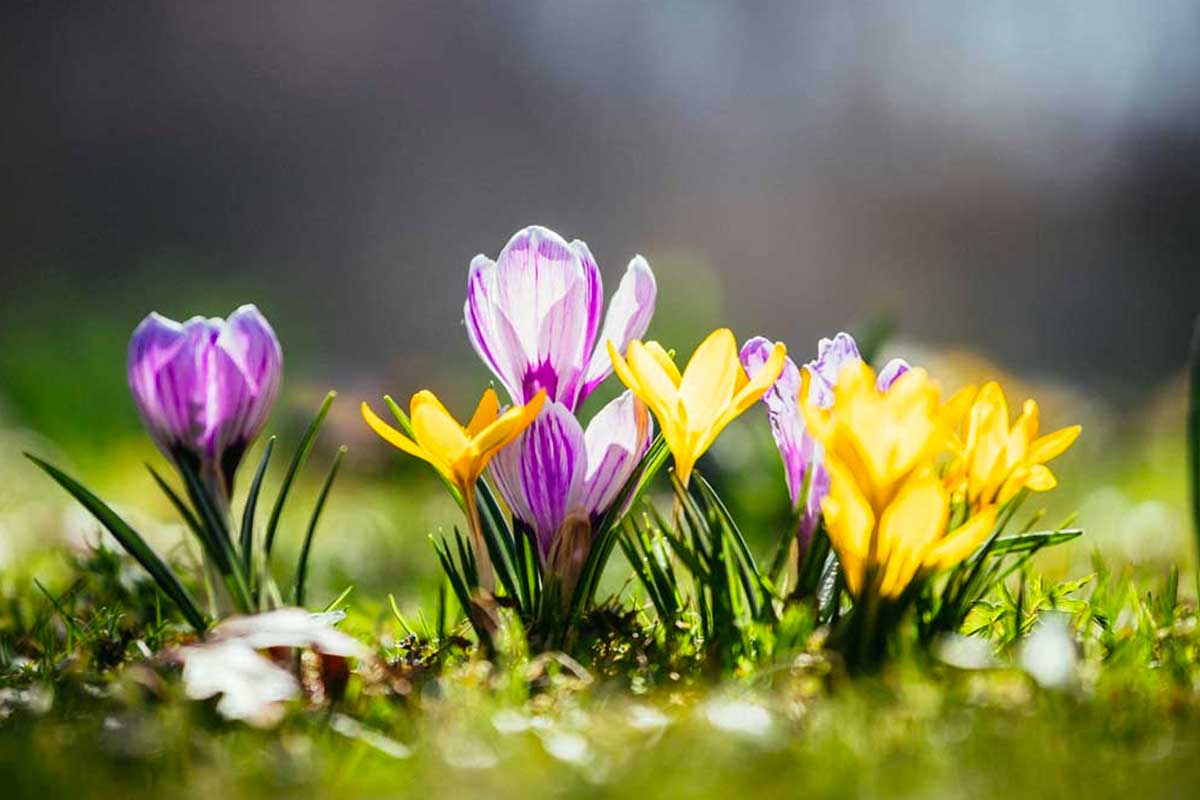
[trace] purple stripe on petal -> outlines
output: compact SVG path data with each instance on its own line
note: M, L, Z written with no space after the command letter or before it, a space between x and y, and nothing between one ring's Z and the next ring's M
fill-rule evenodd
M596 344L596 338L601 322L604 302L602 277L599 268L586 243L580 240L574 240L571 245L582 265L586 279L587 293L587 321L584 340L583 353L588 354L592 352Z
M654 275L645 259L640 255L632 259L610 303L601 334L591 354L580 395L580 403L612 372L612 365L607 352L607 343L610 339L623 355L630 341L641 338L645 333L655 309L657 289Z
M910 369L910 365L904 359L894 358L887 363L879 372L877 378L877 387L880 392L888 392L898 378Z
M584 506L594 520L608 510L650 446L653 436L653 429L646 406L630 392L626 391L601 409L590 421L584 435L587 454L587 474L584 484Z
M568 514L579 510L587 456L583 432L577 420L562 403L546 402L538 416L519 438L494 456L490 468L499 490L514 514L534 530L543 558L547 555L557 533Z

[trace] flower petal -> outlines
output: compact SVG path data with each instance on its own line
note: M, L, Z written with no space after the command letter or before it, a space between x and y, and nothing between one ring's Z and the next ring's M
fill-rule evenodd
M1082 429L1081 425L1074 425L1043 436L1035 440L1030 446L1028 458L1032 463L1043 464L1061 454L1071 446L1081 433Z
M484 391L473 415L466 428L467 435L473 437L498 417L499 410L499 402L494 389L489 388Z
M563 404L551 401L545 403L536 418L510 445L497 452L490 465L498 488L514 514L533 529L543 556L547 555L557 533L568 514L580 508L587 460L584 432L572 413Z
M886 597L898 597L913 579L921 565L924 554L944 533L949 513L949 496L932 467L914 473L904 484L880 517L876 548L876 557L881 566L880 593Z
M837 383L844 367L848 364L862 361L856 342L849 333L840 332L831 339L823 338L819 341L817 358L805 366L812 374L814 379L810 385L811 400L822 407L829 407L833 401L833 388Z
M425 461L433 466L448 479L453 480L449 463L431 453L420 446L376 415L366 402L362 402L360 409L361 415L369 427L385 441L404 452Z
M923 558L922 570L931 572L953 567L972 555L975 551L991 534L995 525L997 510L996 506L990 506L975 514L965 523L950 533L927 552Z
M603 514L613 502L634 471L651 444L653 429L646 406L630 392L626 391L601 409L590 421L584 435L587 454L587 470L584 485L583 505L593 517Z
M418 446L435 457L453 465L470 446L470 439L465 430L455 419L432 392L423 389L412 397L410 404L410 418L414 439Z
M631 261L617 289L610 302L601 335L593 351L583 381L580 403L608 376L612 369L611 359L607 357L606 343L612 341L619 353L624 354L631 340L641 339L647 329L655 308L657 287L653 273L645 259L639 255Z
M880 392L887 392L897 380L900 377L911 369L909 363L903 359L899 358L894 358L887 362L879 372L877 378L877 387Z
M281 382L282 364L282 350L271 325L253 304L247 304L236 310L229 318L217 341L217 345L227 352L242 372L252 397L249 409L242 423L240 434L246 442L252 441L262 429L278 396Z
M471 449L478 461L476 472L476 476L481 473L491 456L498 450L508 445L528 427L538 415L547 397L546 392L540 391L527 404L508 409L473 438L471 442Z
M594 299L598 274L586 270L576 250L554 232L539 226L532 226L515 233L496 261L496 305L511 326L516 342L509 345L510 364L506 367L520 375L520 392L512 399L523 404L544 387L552 400L574 403L584 365L589 303Z
M679 386L679 396L686 411L688 429L695 431L704 431L714 425L729 405L742 370L733 333L727 328L713 330L696 349L684 370ZM774 382L778 371L776 375L764 384L763 390Z
M482 255L478 255L472 261L469 269L467 298L464 305L464 318L469 338L473 346L485 363L514 399L520 392L520 377L523 372L524 358L518 347L513 353L517 340L515 335L503 335L501 329L503 313L499 304L499 294L496 263Z

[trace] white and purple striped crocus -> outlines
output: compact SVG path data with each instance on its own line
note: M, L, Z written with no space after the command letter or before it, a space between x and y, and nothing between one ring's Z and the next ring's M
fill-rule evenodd
M763 396L772 433L784 464L786 481L793 509L804 499L797 534L801 564L820 519L822 501L829 491L829 473L822 464L823 455L821 446L807 434L799 404L801 369L789 358L779 379ZM817 358L803 367L811 373L809 401L824 408L833 405L833 393L841 368L862 358L855 341L849 334L841 332L832 339L820 339ZM774 343L762 337L755 337L746 342L741 351L741 361L751 377L763 366ZM899 376L910 368L903 359L892 359L878 372L877 385L880 391L887 391ZM807 497L801 498L806 477L812 470Z
M561 402L546 402L538 417L514 443L496 453L490 467L494 481L514 516L528 527L535 538L547 574L560 580L567 594L572 589L590 549L594 525L608 512L651 444L653 429L647 407L627 391L603 407L584 429L571 411Z
M128 382L141 419L160 449L173 461L190 460L219 499L227 502L232 490L234 474L246 450L264 427L280 388L282 365L281 347L269 323L254 305L244 305L226 319L194 317L181 324L152 312L132 334L128 356Z
M644 257L634 256L611 301L601 328L603 293L600 271L586 244L578 239L568 244L561 236L543 227L533 225L515 233L494 262L482 254L471 261L464 315L471 343L516 404L526 403L544 388L548 400L559 403L572 413L612 369L605 345L611 339L621 353L630 341L644 335L655 307L656 281Z

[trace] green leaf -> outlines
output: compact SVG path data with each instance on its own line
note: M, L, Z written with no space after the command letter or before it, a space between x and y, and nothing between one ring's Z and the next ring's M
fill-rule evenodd
M207 533L202 527L192 511L178 494L150 464L146 464L147 469L156 483L164 493L190 529L206 549L210 546L207 541Z
M314 444L316 436L337 394L335 391L328 392L313 421L310 425L300 443L287 470L269 519L265 537L264 547L266 556L270 556L282 512L295 478L305 462Z
M151 576L167 596L174 602L190 625L199 633L203 634L207 628L207 623L189 593L170 569L145 542L143 538L106 504L80 484L55 467L26 452L25 456L45 472L89 511L114 537L122 546Z
M316 528L342 461L347 452L347 447L341 446L336 453L318 496L304 539L297 566L294 593L296 605L303 607L305 598L305 587L310 551Z
M986 554L992 557L1041 549L1045 547L1057 545L1077 538L1083 534L1082 529L1068 529L1064 530L1043 531L997 536Z
M184 458L176 458L177 469L184 480L188 495L194 508L199 511L202 524L212 545L212 554L218 569L228 585L232 579L230 590L242 611L249 613L254 610L254 604L245 575L235 554L225 515L216 503L191 462Z
M265 449L249 489L241 523L240 546L240 552L244 574L252 576L253 556L253 543L254 525L258 500L262 484L273 449L276 440L276 436L270 436L267 441Z

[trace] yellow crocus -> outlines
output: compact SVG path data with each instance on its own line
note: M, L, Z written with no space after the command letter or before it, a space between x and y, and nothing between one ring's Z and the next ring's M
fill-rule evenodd
M729 329L723 328L713 332L698 346L682 373L657 342L631 341L623 359L611 340L608 348L615 372L623 383L648 406L658 421L665 441L673 456L677 476L686 486L696 462L729 423L760 399L779 377L784 366L786 347L778 342L763 367L751 379L742 366L735 337Z
M897 379L885 393L877 388L875 372L863 362L845 365L835 386L832 407L821 408L807 401L809 374L804 374L800 396L808 431L823 447L831 480L829 493L822 503L825 526L840 563L850 593L858 599L868 590L884 598L897 598L915 578L962 562L985 540L995 526L996 508L983 508L955 530L947 532L950 515L950 494L939 477L934 463L949 439L948 406L941 403L938 389L923 369L912 369Z
M429 463L458 491L467 515L481 583L490 590L492 581L490 561L482 536L474 487L494 454L517 438L536 418L545 400L545 392L541 391L528 403L500 413L498 397L490 387L483 394L469 422L465 427L459 424L432 392L424 389L413 396L410 403L411 438L387 423L372 411L366 402L362 403L361 412L366 423L383 439L397 448Z
M971 508L995 504L1003 505L1025 488L1038 492L1050 490L1057 485L1056 478L1044 464L1067 450L1080 435L1081 425L1070 426L1039 437L1039 411L1037 403L1032 398L1025 401L1021 414L1010 426L1008 404L1001 388L996 382L988 382L975 394L960 426L964 430L951 441L955 456L944 477L946 486Z

